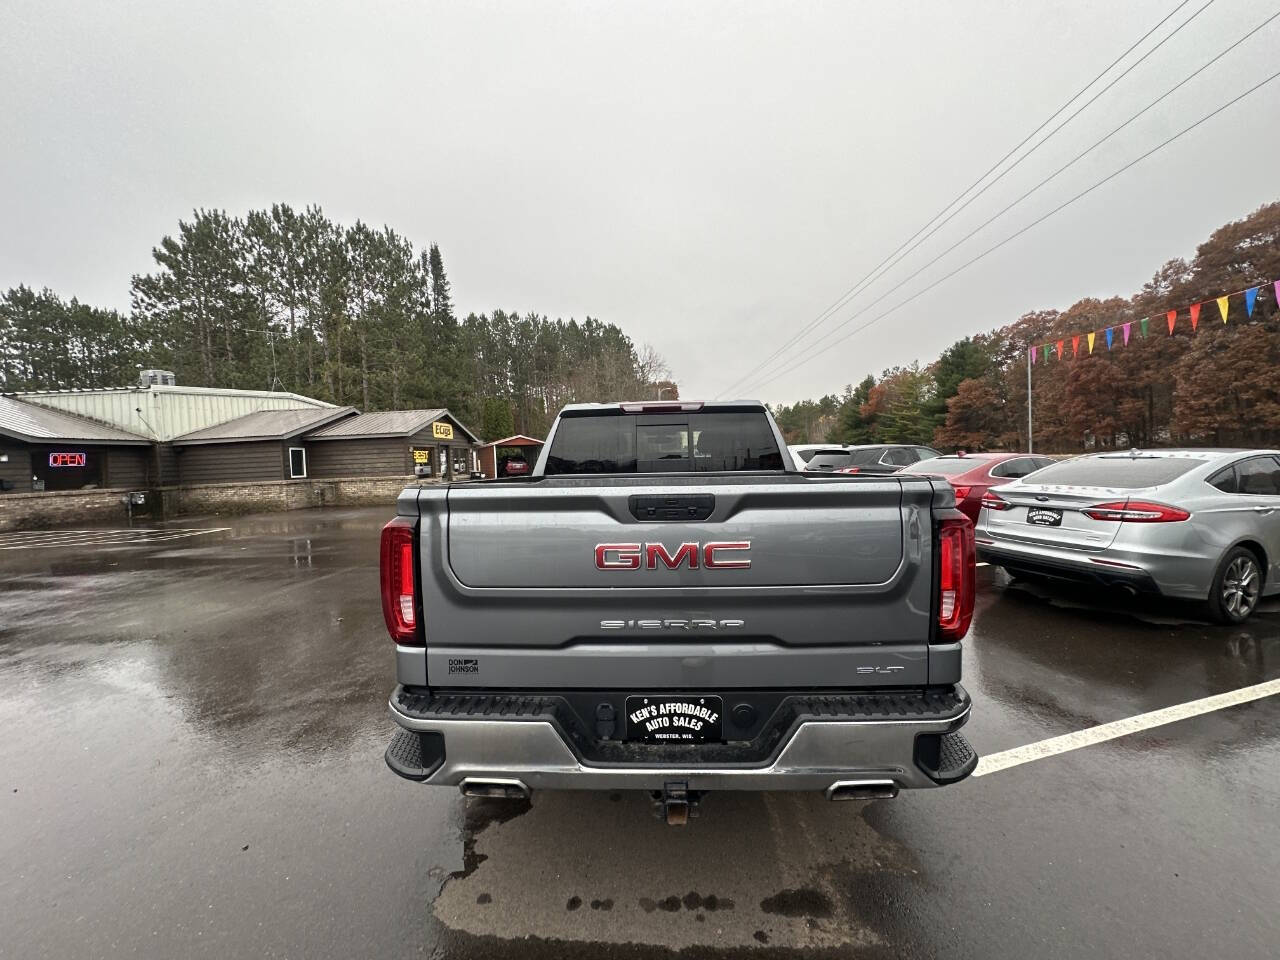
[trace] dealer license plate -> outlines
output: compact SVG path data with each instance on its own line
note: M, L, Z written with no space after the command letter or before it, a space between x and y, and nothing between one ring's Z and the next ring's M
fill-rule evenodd
M1061 510L1055 509L1033 507L1028 509L1027 522L1034 524L1048 526L1061 526L1063 514Z
M628 740L655 743L689 743L718 742L722 740L722 698L718 696L694 695L672 696L650 696L634 695L626 698L626 735Z

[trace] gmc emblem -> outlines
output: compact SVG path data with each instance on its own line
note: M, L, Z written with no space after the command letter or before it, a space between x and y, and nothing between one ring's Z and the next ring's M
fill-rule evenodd
M671 571L680 568L697 569L700 565L707 569L745 569L751 567L751 560L743 555L752 548L749 541L688 543L681 543L672 555L662 543L628 543L598 544L595 548L595 566L601 570L637 570L643 566L649 570L657 570L660 564Z

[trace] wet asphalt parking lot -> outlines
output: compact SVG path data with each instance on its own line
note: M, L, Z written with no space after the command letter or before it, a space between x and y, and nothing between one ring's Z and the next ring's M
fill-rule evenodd
M1275 957L1280 950L1280 696L1267 696L978 776L957 786L864 804L830 804L817 795L715 794L687 829L662 826L641 794L541 793L529 805L470 800L395 778L381 760L392 730L384 702L394 682L393 648L383 629L377 590L377 532L390 509L299 512L170 524L163 534L80 531L0 536L0 957L523 957L1011 957ZM983 568L976 620L966 644L965 683L975 702L967 735L984 756L1280 677L1280 604L1272 603L1242 629L1210 626L1183 607L1111 599L1086 591L1018 584Z

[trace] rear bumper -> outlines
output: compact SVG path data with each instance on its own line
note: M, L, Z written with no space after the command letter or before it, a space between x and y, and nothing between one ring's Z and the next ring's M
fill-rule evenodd
M955 685L944 700L936 694L832 695L798 698L776 736L765 742L757 760L745 744L737 758L722 763L708 758L734 753L730 744L699 754L700 748L687 748L676 758L664 747L644 747L615 742L589 744L556 707L555 697L514 695L455 697L447 710L440 706L441 697L407 695L400 687L390 700L391 716L401 729L388 751L387 764L401 776L435 785L463 786L464 781L514 781L533 789L661 790L673 781L684 782L689 790L828 790L843 781L890 781L899 789L927 788L957 782L971 774L979 758L958 731L968 719L971 701L961 687ZM920 709L909 708L914 696Z
M1003 567L1008 571L1033 574L1082 583L1091 583L1128 588L1137 592L1158 595L1164 593L1149 571L1139 566L1121 561L1111 561L1106 557L1068 557L1020 548L977 543L977 560Z

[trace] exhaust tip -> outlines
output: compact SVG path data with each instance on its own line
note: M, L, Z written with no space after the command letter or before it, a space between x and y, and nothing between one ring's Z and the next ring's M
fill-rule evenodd
M852 780L848 781L838 781L830 785L826 791L826 798L831 801L841 801L887 799L896 798L900 789L893 780Z
M468 778L461 783L460 790L463 796L481 798L516 799L529 799L530 791L526 784L517 779L495 778L480 779L476 778Z

